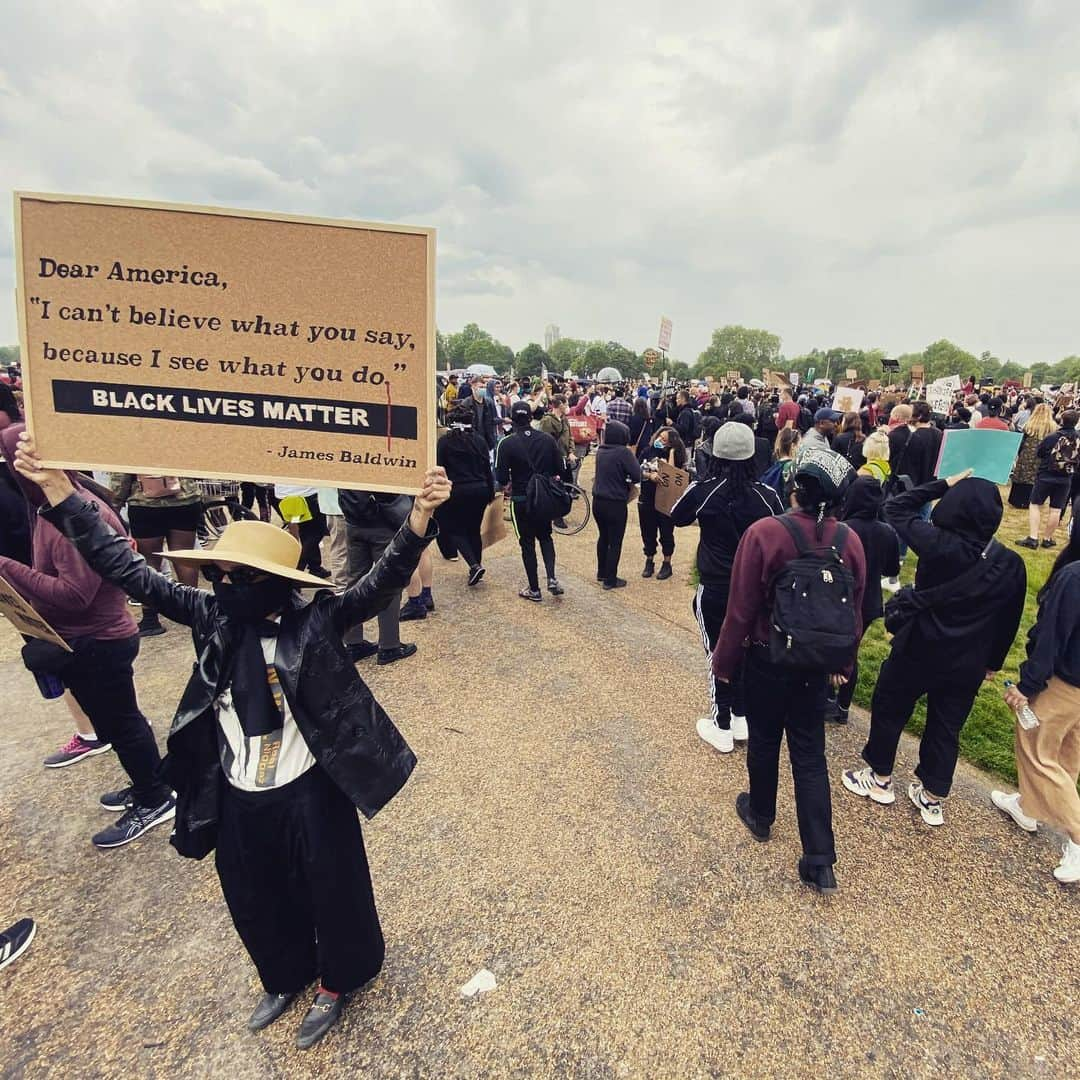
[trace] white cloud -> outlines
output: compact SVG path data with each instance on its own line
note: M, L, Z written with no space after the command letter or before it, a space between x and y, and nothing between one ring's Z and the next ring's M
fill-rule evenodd
M1021 360L1055 359L1078 349L1067 290L1073 275L1069 238L1080 218L1077 188L1080 16L1053 0L878 3L826 0L599 4L467 2L324 4L205 2L184 6L116 1L27 6L5 13L6 47L0 63L0 178L6 187L106 194L432 224L440 229L439 323L448 330L476 320L515 347L540 338L549 320L574 336L616 338L640 349L654 340L660 314L673 317L675 354L692 359L723 322L763 326L781 335L788 354L833 343L909 351L941 336ZM0 290L11 296L10 203L0 203ZM0 304L0 342L16 337L13 304Z

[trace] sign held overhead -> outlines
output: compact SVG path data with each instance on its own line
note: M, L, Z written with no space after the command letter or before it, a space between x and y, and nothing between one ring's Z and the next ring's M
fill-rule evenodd
M60 195L15 194L18 302L27 414L43 458L51 466L265 481L276 480L388 491L418 490L434 454L434 231L426 228L298 217L260 212Z

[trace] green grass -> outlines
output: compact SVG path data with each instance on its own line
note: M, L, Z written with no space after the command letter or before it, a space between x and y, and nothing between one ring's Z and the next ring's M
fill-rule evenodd
M985 683L978 694L960 737L960 753L967 761L1016 783L1016 773L1013 747L1016 717L1001 698L1004 679L1018 680L1018 668L1024 658L1028 630L1035 620L1037 609L1036 596L1049 574L1060 548L1037 552L1015 547L1014 540L1027 535L1027 512L1007 508L1005 517L997 535L999 541L1022 556L1027 568L1027 597L1020 627L1003 669L994 683ZM879 670L890 649L881 620L877 620L864 639L859 653L860 671L854 699L858 705L868 708ZM921 700L908 727L910 731L921 734L925 725L925 702ZM916 560L912 553L905 561L901 581L908 584L913 578ZM1064 528L1059 528L1056 538L1061 545L1066 542Z

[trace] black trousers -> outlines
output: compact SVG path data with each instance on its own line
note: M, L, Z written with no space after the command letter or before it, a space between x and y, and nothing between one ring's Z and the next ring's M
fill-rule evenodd
M747 757L752 812L762 824L771 825L775 820L781 741L786 733L795 788L796 810L804 857L810 865L832 865L836 860L832 826L831 799L825 752L824 714L826 674L797 672L769 663L767 648L752 644L745 663L745 680L749 738Z
M455 487L449 500L438 508L435 515L441 531L448 536L450 547L460 553L470 567L482 564L482 550L481 529L484 515L490 500L490 488L485 485Z
M157 778L161 761L154 734L138 705L133 676L133 663L139 651L140 641L138 634L118 640L91 640L79 645L70 663L63 673L63 681L91 722L99 739L112 743L121 764L131 781L133 802L144 807L159 807L169 795L169 788Z
M628 517L627 500L601 497L594 497L592 507L599 531L597 546L597 577L607 583L614 583L618 575L618 568Z
M861 756L880 775L892 775L901 733L911 718L916 704L923 695L927 698L926 725L920 741L919 760L915 773L929 793L945 798L950 792L958 754L960 733L984 679L985 670L967 665L957 670L945 657L940 667L906 657L894 649L881 667L871 702L871 725L869 737Z
M319 977L326 990L348 994L376 976L384 960L384 944L356 809L317 764L284 788L252 793L236 790L223 777L218 841L215 861L224 896L238 932L268 993L297 992Z
M299 523L298 530L302 550L299 569L304 570L318 569L322 567L320 544L323 537L328 534L326 519L319 508L317 495L312 495L305 498L312 515L311 520Z
M347 523L347 571L349 586L354 585L371 570L395 535L390 529L369 530ZM401 644L399 619L401 602L401 591L394 593L388 605L377 614L379 648L385 650L396 648ZM364 641L364 624L346 629L343 639L346 644L356 644Z
M534 591L539 589L538 567L535 544L539 543L548 578L555 578L555 551L552 533L552 522L534 519L525 510L524 501L512 500L511 505L512 519L518 539L529 586Z
M692 608L697 619L709 668L709 680L712 715L714 721L721 730L729 730L731 715L747 716L744 683L744 665L740 664L729 683L720 682L712 675L711 656L716 644L725 618L728 595L728 588L719 586L699 586L692 602Z
M660 549L664 557L669 559L675 552L675 527L670 516L658 512L653 504L647 502L639 497L638 504L639 523L643 546L643 552L646 558L654 558L657 551L657 539L659 534Z
M241 505L250 511L257 501L259 509L259 519L263 521L269 521L270 500L269 495L271 490L268 486L251 482L240 483Z

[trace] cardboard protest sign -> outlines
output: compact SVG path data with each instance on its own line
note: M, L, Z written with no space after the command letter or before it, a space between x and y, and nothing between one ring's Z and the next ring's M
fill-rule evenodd
M661 351L666 352L670 350L670 343L673 325L671 319L665 316L661 318L660 327L658 337L658 347Z
M729 370L726 372L727 380L732 383L737 383L741 381L741 373L737 370Z
M507 534L504 499L499 494L486 508L481 526L481 539L482 547L486 549L505 538Z
M867 384L868 388L872 391L875 391L879 389L881 385L881 380L875 379L870 379Z
M434 230L180 205L22 193L15 196L16 262L21 343L28 419L44 458L50 466L264 481L277 480L389 491L418 490L435 450Z
M1032 387L1032 373L1029 371L1024 374L1022 384L1024 388L1029 389Z
M935 474L943 478L962 472L968 468L973 468L973 475L1000 484L1008 483L1022 438L1022 433L987 429L953 429L944 431Z
M928 385L926 393L926 399L932 411L940 415L948 415L952 407L955 391L951 384L951 379L939 379Z
M689 473L670 464L662 459L657 460L658 469L656 480L655 508L659 512L669 516L674 505L686 490L690 483Z
M924 380L925 369L924 365L912 365L911 372L912 380L920 382Z
M17 630L22 634L50 642L71 653L71 648L17 591L11 585L6 579L0 576L0 613L7 617Z
M850 380L856 379L857 375L857 369L848 368L846 371L846 378Z
M845 413L852 412L858 412L862 404L864 393L862 389L851 387L845 387L837 390L834 396L832 406L834 410Z

